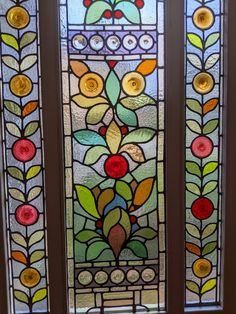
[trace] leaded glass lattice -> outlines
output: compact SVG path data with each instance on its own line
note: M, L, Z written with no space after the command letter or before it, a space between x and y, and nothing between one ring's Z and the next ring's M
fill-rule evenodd
M138 312L157 311L165 309L165 219L164 148L164 11L165 1L148 0L122 1L106 0L102 1L60 0L61 22L61 43L65 152L68 280L70 313L94 313L108 311L128 313Z
M41 115L40 75L39 52L38 11L37 0L5 0L0 2L1 52L0 62L1 68L1 113L2 143L4 174L5 198L5 213L7 248L9 289L11 313L31 313L48 312L48 301L47 294L48 289L47 270L47 254L45 237L46 231L44 204L44 183Z
M224 0L186 0L186 128L186 302L187 306L196 305L215 305L221 302L221 270L222 256L221 252L222 238L221 226L222 218L222 120L223 98L223 38Z

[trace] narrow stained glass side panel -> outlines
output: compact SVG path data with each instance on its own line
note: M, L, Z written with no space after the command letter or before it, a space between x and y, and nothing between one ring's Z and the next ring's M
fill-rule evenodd
M223 38L224 0L205 0L201 1L193 0L186 0L186 7L186 302L186 306L203 305L218 305L221 300L221 292L222 238L221 234L222 208L222 119L223 97Z
M165 268L165 198L164 165L164 14L165 0L103 1L61 0L60 4L61 20L61 44L65 150L68 280L70 313L94 313L107 311L127 313L155 311L165 310L166 273Z
M45 239L46 231L44 204L44 185L41 113L39 47L38 18L38 4L36 0L12 1L6 0L0 2L1 52L0 64L1 68L1 113L2 143L4 174L5 196L4 217L5 215L8 262L9 292L11 307L11 313L31 313L48 312L47 252Z

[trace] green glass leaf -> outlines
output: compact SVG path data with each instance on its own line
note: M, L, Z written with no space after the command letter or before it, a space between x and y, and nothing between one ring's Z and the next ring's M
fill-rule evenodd
M198 103L200 102L194 99L187 99L186 102L187 107L192 111L197 113L202 114L202 108L200 103Z
M211 279L204 283L204 284L201 289L201 295L202 295L214 289L216 286L217 281L216 278L212 278L214 279Z
M40 195L42 191L42 187L36 186L32 188L31 188L29 192L28 193L27 199L29 202L35 199Z
M135 256L142 258L147 258L148 256L147 248L146 248L145 244L139 241L135 240L131 240L131 241L127 243L127 248L128 248L132 251Z
M122 145L130 143L146 143L153 139L153 138L156 134L156 131L152 129L148 128L141 128L132 131L125 136L121 144Z
M12 101L4 101L4 105L7 110L17 116L21 116L21 107L16 103Z
M107 146L105 141L103 137L96 132L95 131L87 130L81 130L74 133L75 140L76 139L80 144L88 146L92 145L96 145Z
M22 49L27 46L34 42L36 38L36 33L32 32L26 32L28 33L24 33L20 40L20 48Z
M118 224L121 218L121 209L119 208L115 208L107 214L104 220L103 227L103 232L106 237L107 237L111 228L117 224Z
M75 104L82 108L87 109L92 107L96 105L104 104L108 104L108 103L107 99L101 96L97 97L91 98L86 97L80 94L73 96L72 99Z
M193 132L197 134L201 134L201 127L197 121L193 120L187 120L186 123L189 129Z
M188 41L194 46L199 49L202 50L203 48L203 43L201 37L199 35L192 33L188 33L187 36Z
M115 7L115 10L119 10L122 11L125 17L130 23L135 24L140 24L141 22L141 18L139 9L135 6L135 4L128 1L121 1L123 2L119 2Z
M207 238L213 234L216 230L217 228L217 224L213 223L211 224L209 224L203 229L201 238L203 239Z
M29 180L37 176L41 171L41 167L40 165L37 165L30 167L27 172L26 177L27 180Z
M207 244L206 244L203 249L202 254L204 256L205 256L213 252L217 247L217 242L211 242Z
M11 47L17 51L19 51L19 46L16 38L12 35L8 34L4 34L2 33L1 37L3 42L7 45Z
M110 249L110 246L105 242L101 241L97 241L93 243L87 248L86 257L87 260L90 261L97 259L105 250Z
M194 281L187 280L186 283L186 288L190 291L196 294L199 294L200 290L200 289L197 283L193 282Z
M28 123L25 128L24 131L24 136L27 137L32 135L38 130L39 126L39 122L37 121L33 121L29 123Z
M112 70L111 70L106 80L105 90L108 98L113 105L114 106L116 105L120 95L121 90L120 81L120 80L116 73Z
M134 97L128 97L124 98L121 100L121 104L125 107L132 110L136 110L148 105L156 105L156 101L152 98L149 96L145 94L142 94L142 95Z
M218 41L220 37L220 33L218 32L214 33L213 33L208 36L205 42L205 47L206 49L210 47L211 46L212 46Z
M200 233L199 229L194 225L189 223L187 224L186 225L186 229L189 234L190 235L195 238L200 239Z
M32 264L41 260L45 257L45 251L43 250L36 250L38 251L34 251L30 256L30 263Z
M203 171L203 175L205 176L209 174L214 172L218 167L218 162L208 162L204 167Z
M217 126L218 128L219 120L217 119L213 119L215 120L211 120L206 123L203 128L203 134L207 135L208 134L209 134L216 130Z
M92 230L91 230L86 229L82 231L77 234L75 238L80 242L83 243L89 242L90 240L98 238L101 238L101 235L96 232Z
M22 247L27 248L27 244L25 239L23 235L19 233L12 233L11 235L12 241L16 243L17 244Z
M10 176L12 176L12 177L22 181L24 180L24 176L22 171L19 168L15 167L8 167L7 170Z
M14 57L10 56L3 56L2 59L3 63L8 67L14 70L19 71L19 63Z
M205 69L208 70L210 69L219 61L220 55L219 53L215 53L217 54L213 54L208 57L205 63Z
M153 228L147 227L143 227L145 228L141 228L135 232L132 236L133 237L140 237L145 239L150 240L154 239L157 235L157 233Z
M126 182L122 181L116 181L116 183L115 188L117 193L127 201L131 200L132 198L132 191L130 187Z
M6 124L6 128L9 133L10 134L18 138L22 137L21 136L21 131L17 125L13 123L9 122L7 123Z
M196 68L201 70L203 66L202 67L202 62L200 58L197 54L193 54L189 53L188 55L187 53L187 59L191 64L193 66Z
M129 237L131 232L131 227L130 218L128 214L125 210L121 209L121 218L119 222L120 225L122 226L126 233L126 239L128 240Z
M93 125L97 124L102 120L106 113L109 108L109 105L105 104L101 104L93 107L88 111L86 118L86 122Z
M93 24L97 22L102 18L103 14L106 10L108 10L112 11L112 7L107 2L101 1L97 1L93 3L92 3L88 9L86 14L85 23L88 24Z
M100 216L98 213L95 202L95 199L92 193L87 187L80 185L76 185L75 187L77 195L78 200L80 204L85 211L92 216L96 218L99 218Z
M23 59L21 63L20 68L22 72L27 70L33 66L37 61L38 60L38 56L36 55L31 55L27 56Z
M210 193L216 189L218 185L218 182L216 181L211 181L209 182L204 185L203 192L203 193L201 194L206 195Z
M137 126L138 122L138 120L136 114L136 113L131 110L126 108L120 104L118 104L116 109L117 111L117 115L120 120L125 124L129 126Z
M30 247L39 242L44 238L44 231L42 230L40 230L35 232L30 236L29 241L29 247Z
M28 305L29 301L29 297L28 296L25 292L18 290L14 290L14 297L20 302L24 303Z
M195 175L199 177L201 177L201 170L199 165L195 162L186 162L186 170L191 174Z
M47 289L45 288L41 289L40 289L35 292L32 299L32 303L34 304L43 300L47 297Z
M97 146L90 148L86 153L84 159L84 164L87 165L92 165L96 163L102 155L107 155L109 154L109 150L106 148L102 146Z
M19 201L25 202L25 197L23 193L19 190L15 188L11 188L8 190L11 197L16 200Z
M195 183L186 183L186 189L190 192L194 194L199 196L201 194L200 189Z

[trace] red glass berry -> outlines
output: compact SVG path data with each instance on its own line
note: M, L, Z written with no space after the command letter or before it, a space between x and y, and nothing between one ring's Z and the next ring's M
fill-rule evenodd
M110 10L106 10L103 15L106 19L110 19L112 16L112 12Z
M99 134L103 136L105 136L107 129L108 128L103 126L99 128Z
M212 153L213 149L213 144L210 138L209 138L205 136L199 136L192 142L191 147L192 152L196 157L201 158L205 158L209 156Z
M132 216L131 214L130 219L131 224L133 224L137 223L137 217L133 215Z
M135 3L136 7L140 9L144 7L144 1L142 0L136 0Z
M101 219L99 219L98 221L97 219L95 226L96 224L96 228L101 229L102 229L103 225L103 223Z
M15 215L17 222L22 225L27 226L35 224L38 221L39 215L38 211L34 206L25 204L24 205L20 205L16 210Z
M122 135L126 135L128 132L128 128L126 126L122 126L124 127L121 127L121 131Z
M196 218L200 220L208 219L212 214L214 209L214 206L212 202L208 198L204 197L201 197L199 198L193 202L191 209L194 216Z
M89 7L92 3L92 0L84 0L83 3L85 7Z
M116 10L114 13L114 17L117 19L121 19L123 16L123 12L120 10Z
M127 161L123 156L119 155L115 155L108 157L108 158L105 163L104 168L107 175L108 176L114 179L118 179L121 178L126 175L129 169L129 166Z
M33 159L36 153L36 149L35 144L31 141L27 139L20 139L15 142L12 148L12 152L14 157L18 160L24 162L25 162L29 161Z

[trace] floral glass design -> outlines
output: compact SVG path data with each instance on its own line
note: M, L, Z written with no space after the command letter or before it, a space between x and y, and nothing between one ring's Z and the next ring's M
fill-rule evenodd
M61 0L61 65L62 71L65 149L66 202L69 305L71 313L95 313L99 310L105 311L111 309L131 313L139 310L145 313L150 310L159 311L165 309L165 193L164 168L164 1L151 0L147 1L132 0L124 1L103 1Z
M186 306L201 305L215 305L221 302L221 271L222 257L221 253L222 245L222 227L221 223L222 219L222 125L223 99L223 45L224 1L218 0L206 0L200 1L192 0L186 2L186 121L186 302Z
M11 304L11 313L31 313L48 312L48 301L47 256L46 243L45 239L46 231L44 204L44 190L42 132L41 120L39 55L38 12L38 5L36 0L12 1L6 0L1 2L0 8L1 44L1 55L0 59L1 73L1 117L3 164L4 170L5 204L6 233L7 245L9 292Z

